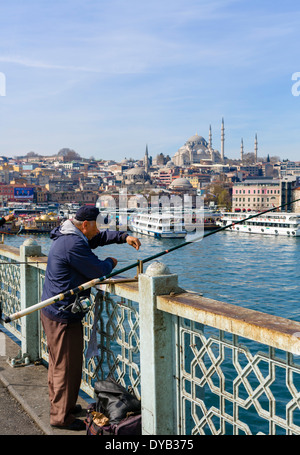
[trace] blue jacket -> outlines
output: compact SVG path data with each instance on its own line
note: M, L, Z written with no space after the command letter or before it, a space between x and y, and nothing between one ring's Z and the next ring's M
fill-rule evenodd
M127 232L103 230L89 241L80 230L76 228L69 219L60 226L51 231L50 237L53 241L49 252L42 297L43 301L58 294L63 293L93 279L108 275L113 269L113 262L109 257L102 261L93 253L91 249L114 243L126 243ZM47 306L41 310L50 319L66 323L81 320L84 315L80 312L72 314L70 310L62 311L62 308L67 306L75 301L76 296L70 296L63 300ZM79 295L89 296L91 290L84 290Z

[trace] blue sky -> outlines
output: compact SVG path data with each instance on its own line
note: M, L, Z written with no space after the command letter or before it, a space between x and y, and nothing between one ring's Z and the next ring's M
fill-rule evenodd
M225 156L239 159L241 138L243 138L245 153L254 151L254 137L257 132L259 156L278 155L281 159L300 160L300 96L292 95L292 74L300 72L299 45L300 5L297 0L153 0L149 3L139 0L11 0L0 4L0 74L5 75L5 96L0 96L0 155L12 156L25 154L31 151L46 155L56 154L63 147L72 148L82 156L118 160L128 157L141 158L148 143L149 154L154 157L161 152L172 157L188 138L196 133L208 139L209 124L212 128L213 147L220 150L221 120L225 121Z

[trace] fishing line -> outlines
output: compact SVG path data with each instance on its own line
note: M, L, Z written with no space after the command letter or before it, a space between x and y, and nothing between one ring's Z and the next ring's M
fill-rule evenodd
M37 265L35 266L41 265L46 263L47 262L39 261L26 261L22 262L18 261L10 262L2 262L0 259L0 265L13 265L26 264L31 266L32 265ZM118 260L118 263L125 263L129 261ZM1 252L0 254L1 256Z
M135 262L128 266L110 273L109 275L94 279L64 293L59 294L25 309L4 318L4 322L8 323L42 308L71 296L75 295L83 291L100 284L106 280L136 267L140 267L141 263L143 264L191 244L197 241L222 231L236 225L251 219L282 208L300 200L300 198L281 205L249 216L217 229L195 238L194 240L188 241L181 244L160 252L141 260Z

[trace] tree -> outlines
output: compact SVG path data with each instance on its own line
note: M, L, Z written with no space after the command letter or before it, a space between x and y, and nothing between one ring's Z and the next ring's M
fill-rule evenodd
M26 156L27 157L38 157L39 156L36 152L32 151L31 151L27 153Z
M66 161L68 161L77 160L81 158L79 154L73 150L68 148L63 148L58 152L58 156L63 156Z
M225 206L229 211L231 208L231 197L229 188L219 183L214 183L210 185L209 185L206 192L205 197L205 203L207 204L211 202L213 202L219 206L219 207L223 207Z

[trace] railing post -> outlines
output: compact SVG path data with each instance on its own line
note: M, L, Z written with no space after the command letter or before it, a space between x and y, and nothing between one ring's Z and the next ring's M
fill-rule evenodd
M27 239L20 247L20 257L21 297L21 310L22 310L38 303L38 268L21 263L26 261L29 256L41 256L41 246L37 244L37 242L31 239ZM39 358L39 312L36 311L23 318L21 326L21 347L22 355L28 357L32 361L33 361Z
M156 309L156 296L168 294L178 287L178 276L170 273L167 267L159 262L155 262L147 268L146 274L139 274L139 301L140 323L140 354L142 418L143 434L156 435L168 435L175 434L176 411L175 394L175 388L173 358L174 337L172 327L172 315Z

